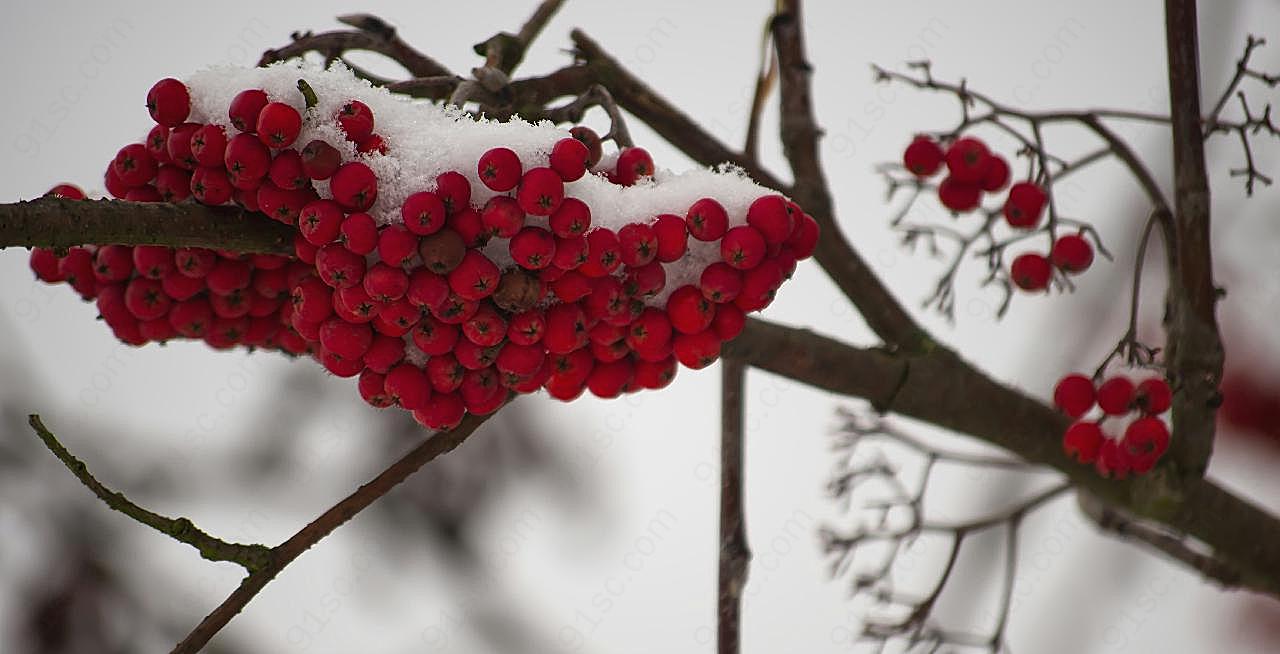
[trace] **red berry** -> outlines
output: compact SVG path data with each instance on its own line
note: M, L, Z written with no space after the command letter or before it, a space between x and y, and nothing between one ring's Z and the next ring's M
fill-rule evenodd
M795 229L795 223L790 206L786 199L778 195L767 195L756 199L749 207L747 215L747 223L759 230L768 244L772 245L785 243Z
M279 149L290 146L296 139L301 129L302 122L301 117L297 110L287 104L279 102L270 102L259 113L256 130L259 139L270 148Z
M477 169L478 175L482 183L491 190L498 192L506 192L516 187L520 183L522 176L522 165L518 156L513 150L503 147L487 150L479 159Z
M64 281L64 277L59 270L59 258L51 248L33 248L30 258L30 267L39 279L50 284Z
M630 186L634 184L640 179L646 177L652 177L654 173L654 166L652 158L645 149L638 147L625 147L619 153L614 178L615 182L623 186Z
M252 280L252 269L248 262L240 260L219 258L205 277L205 281L210 291L216 294L225 295L248 287Z
M1011 170L1008 163L1001 157L993 155L990 159L988 168L980 184L982 190L988 192L995 192L1004 188L1009 182L1011 175Z
M415 270L409 278L409 283L404 295L414 306L430 308L438 307L448 298L450 291L447 279L440 275L425 269L420 268Z
M194 123L182 123L171 130L166 143L170 163L187 170L193 170L198 164L190 147L192 135L202 126Z
M167 164L159 167L154 184L163 201L177 203L191 196L191 174L176 166Z
M1069 273L1078 273L1088 269L1093 260L1093 249L1086 239L1080 235L1067 235L1059 238L1053 245L1051 252L1051 259L1055 266Z
M980 204L981 190L978 184L962 182L951 176L947 176L940 184L937 189L939 200L944 206L955 212L966 212L977 208Z
M457 393L442 393L434 396L427 408L413 411L414 419L427 428L439 430L451 429L460 423L466 412L467 408Z
M419 235L428 235L433 234L443 228L445 224L447 213L444 202L433 192L424 191L410 194L401 207L401 214L405 226L409 231Z
M270 102L264 91L257 89L250 89L239 92L231 101L228 111L228 116L233 126L241 132L253 133L256 131L259 115L263 108Z
M510 254L517 264L529 270L539 270L551 265L555 253L556 241L555 237L548 231L539 227L527 226L520 230L516 235L511 238L509 245Z
M163 125L156 125L149 132L143 143L155 161L160 164L166 164L171 163L169 156L167 143L170 131L169 128Z
M619 255L623 264L630 266L643 266L653 261L657 253L657 238L651 226L643 223L631 223L621 228L618 232L620 251Z
M742 273L737 269L723 262L716 262L705 268L700 277L699 286L704 297L713 302L719 303L730 302L734 300L742 290L743 280Z
M366 370L360 374L357 386L359 394L367 403L376 408L385 408L395 404L393 399L384 389L385 375L370 370Z
M270 152L256 137L246 134L241 134L232 138L228 143L225 151L224 162L229 176L237 188L246 189L256 188L259 182L268 173L271 162ZM172 142L170 147L172 153Z
M174 267L174 250L161 246L136 246L132 248L132 265L137 269L139 275L155 279L163 279Z
M546 330L543 336L543 341L548 351L554 354L563 354L571 352L587 344L588 340L588 333L586 325L586 316L579 305L572 303L555 304L546 310Z
M500 276L500 272L496 265L481 253L474 250L468 250L459 264L447 275L451 290L462 298L468 300L479 300L493 294L497 287Z
M589 295L592 291L591 279L575 271L568 271L550 284L552 291L561 302L568 303L575 302Z
M667 302L666 309L673 327L680 333L691 334L703 331L710 325L714 317L715 308L713 303L705 297L701 291L695 286L683 286L672 293Z
M300 189L310 185L310 179L304 171L301 156L296 150L289 149L278 152L268 170L268 179L277 186L287 190Z
M598 134L590 128L585 126L575 126L569 130L571 136L582 143L587 147L588 151L586 162L586 168L592 168L597 164L603 155L602 148L602 141Z
M310 142L303 148L300 155L303 172L307 177L314 180L329 179L337 170L341 163L341 153L336 148L324 141L316 139Z
M257 189L257 200L261 212L282 223L292 225L296 223L302 210L309 203L317 198L316 194L312 188L294 189L283 189L270 182L265 182Z
M405 342L401 339L391 337L381 334L374 334L370 345L363 357L365 365L371 370L385 375L392 367L403 359Z
M473 343L482 347L491 347L502 342L506 335L507 323L492 306L482 305L471 317L462 322L461 328L464 336Z
M136 187L147 183L154 178L158 167L155 160L145 146L141 142L127 145L120 149L113 161L112 168L120 182L129 187Z
M192 154L200 166L223 166L225 151L228 141L224 129L219 125L210 124L200 127L191 134L190 147Z
M334 174L331 179L331 191L333 199L349 211L366 211L374 204L378 192L377 178L373 171L365 164L361 162L350 162L341 166Z
M739 335L745 326L745 313L733 303L726 303L717 305L715 316L712 323L712 329L721 341L728 341Z
M367 154L376 153L385 155L390 151L382 135L372 134L358 142L356 149L359 154Z
M481 370L492 365L500 351L500 347L478 345L466 338L458 339L453 352L460 365L470 370Z
M1108 379L1098 387L1096 395L1099 407L1108 415L1123 415L1128 413L1134 400L1135 387L1127 377L1117 376Z
M173 305L168 314L169 322L178 334L190 338L201 338L208 331L213 320L213 312L206 298L193 298Z
M1161 378L1148 378L1138 384L1135 391L1134 402L1143 413L1150 415L1158 415L1168 410L1171 405L1172 395L1169 385Z
M541 340L546 328L545 316L541 311L533 310L516 314L510 319L508 327L508 338L510 342L520 345L531 345Z
M721 204L712 198L703 198L693 203L690 207L685 218L687 225L688 233L696 239L703 241L714 241L724 236L728 227L728 217L727 213Z
M683 365L692 369L704 368L712 363L720 356L720 341L713 330L708 329L694 334L681 333L676 335L673 346L673 352L678 361Z
M526 213L539 216L548 216L555 212L563 201L564 193L563 182L558 174L552 168L532 168L523 175L517 195L517 200L521 209Z
M585 174L591 154L589 148L581 141L576 138L569 137L560 140L552 148L549 159L550 168L556 172L564 182L570 182L578 180Z
M1130 423L1125 432L1121 444L1123 449L1131 461L1134 471L1140 474L1150 471L1161 456L1167 451L1170 439L1170 434L1166 425L1161 419L1149 416L1137 419Z
M1072 424L1066 431L1063 438L1063 447L1066 454L1081 463L1086 464L1092 463L1097 460L1105 438L1101 429L1096 422L1081 421Z
M342 221L339 231L339 240L348 249L357 254L365 255L373 252L378 247L379 239L379 234L377 226L373 218L368 213L354 213L349 215Z
M642 298L655 295L665 288L666 278L665 268L655 260L645 265L636 267L628 267L625 279L626 292L633 297Z
M343 106L337 116L338 123L345 134L348 140L359 143L373 134L374 127L374 117L370 108L360 101L352 100Z
M521 345L510 343L503 347L495 361L494 366L501 372L523 377L533 375L542 367L546 354L543 348L530 345Z
M229 179L221 167L209 167L201 166L195 170L191 178L190 185L191 195L200 202L207 205L216 206L224 204L230 201L234 189Z
M1072 418L1078 418L1085 414L1093 407L1095 399L1094 386L1092 380L1081 374L1070 374L1063 377L1057 384L1054 391L1054 403L1063 413Z
M634 373L633 366L630 360L624 358L611 362L603 362L595 364L587 380L587 386L591 393L598 397L607 399L616 397L629 388Z
M174 251L174 259L177 269L184 275L195 278L205 277L213 268L219 259L213 251L201 248L182 248Z
M639 317L628 326L625 335L625 343L632 349L638 352L643 351L652 352L669 350L670 345L673 334L673 328L668 313L650 306L642 312Z
M134 278L126 287L124 293L124 303L130 313L140 320L152 320L165 315L169 310L171 299L164 291L160 282L154 279L142 278Z
M382 333L392 336L401 336L407 333L417 325L424 317L421 311L406 300L402 299L381 306L373 322L374 327Z
M741 291L734 300L734 304L740 309L746 312L761 310L771 303L785 278L782 268L776 260L764 260L758 267L744 272Z
M758 266L766 255L766 242L762 234L755 228L748 225L740 225L729 230L724 234L720 248L722 259L732 267L742 270L747 270Z
M386 393L405 409L414 410L423 409L430 405L432 392L430 381L425 373L419 368L409 363L402 363L392 368L386 375L384 386Z
M447 171L437 176L435 192L445 204L446 209L449 214L454 214L470 207L471 193L471 185L465 176L456 171Z
M358 284L362 281L366 267L365 258L350 251L338 244L330 244L322 247L318 250L315 263L318 274L325 283L336 289L345 288Z
M1039 223L1041 214L1048 200L1045 190L1037 184L1030 182L1017 182L1010 188L1006 202L1003 208L1003 213L1009 225L1019 228L1033 228Z
M953 142L947 150L945 158L949 174L955 181L976 186L982 182L990 165L991 155L987 147L981 140L971 137L963 137Z
M410 282L409 277L403 269L378 262L368 269L363 278L362 283L364 288L374 300L381 302L390 302L404 297L408 290Z
M1025 253L1016 257L1011 265L1010 274L1015 285L1026 291L1037 291L1047 289L1052 273L1051 265L1048 259L1042 255L1035 253Z
M492 198L486 203L480 213L480 217L486 231L491 237L512 238L525 224L525 212L517 201L511 197L498 195Z
M653 228L657 243L656 257L658 261L668 263L678 260L687 250L688 228L686 221L680 217L672 214L663 214L658 216L653 224Z
M654 362L641 360L636 362L634 368L633 383L636 387L655 390L666 387L673 380L677 370L676 359L669 355L660 361Z
M166 78L159 81L149 90L146 100L146 105L151 116L158 124L173 127L182 123L190 113L190 96L187 87L180 81L170 78Z
M940 145L929 136L919 135L911 142L903 152L903 165L914 175L921 178L932 176L940 169L945 155Z
M103 283L120 282L128 280L134 272L133 256L131 247L118 245L107 245L99 248L94 255L94 275L98 282Z
M337 238L344 216L341 208L336 202L321 199L310 202L303 207L299 214L297 225L300 232L307 241L317 246L322 246L332 242Z
M377 248L378 255L380 259L390 265L400 265L406 259L412 256L418 248L418 238L407 230L403 225L390 225L385 227L380 231Z
M617 235L611 230L604 228L594 228L585 235L587 248L586 260L577 268L579 272L589 277L600 277L613 272L621 264L620 245Z

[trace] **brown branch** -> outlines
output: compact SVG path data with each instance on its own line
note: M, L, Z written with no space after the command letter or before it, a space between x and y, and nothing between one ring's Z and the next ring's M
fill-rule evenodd
M170 654L191 654L199 651L271 581L287 566L305 551L397 486L431 460L456 448L487 420L488 416L469 415L454 429L434 434L392 464L371 480L323 513L284 542L272 549L270 563L246 577L232 594L215 609L185 638L174 647Z
M1170 532L1166 529L1142 520L1123 510L1105 503L1086 493L1079 493L1077 499L1082 512L1092 520L1102 531L1110 533L1122 539L1133 541L1149 547L1173 560L1201 573L1206 579L1216 582L1226 589L1245 586L1249 583L1237 569L1228 562L1208 553L1198 551L1182 536Z
M722 654L737 654L740 650L740 630L742 594L747 581L751 556L745 529L743 436L745 376L746 366L734 358L726 358L722 361L720 473L719 554L717 629L717 653Z
M52 197L0 205L0 247L22 246L63 248L86 244L161 245L173 247L209 247L249 253L293 254L293 229L263 215L231 207L212 207L196 204L140 203L117 200L74 200Z
M130 500L121 492L111 490L96 479L84 463L72 454L43 423L37 414L28 415L28 423L44 444L67 468L86 487L110 508L173 539L194 547L206 560L236 563L252 573L267 567L272 559L272 550L264 545L231 543L219 539L201 530L186 517L172 518L155 513L138 505Z
M318 52L328 60L336 60L348 51L359 50L376 52L394 60L402 66L414 77L424 77L450 75L449 69L406 43L397 34L395 27L378 17L367 14L352 14L338 17L340 22L353 26L355 30L334 31L317 34L310 33L294 34L292 43L281 48L265 51L257 65L261 66L304 55L308 52Z
M592 84L587 91L565 105L548 109L540 117L556 123L572 122L576 123L581 121L586 110L593 106L600 106L610 118L612 128L601 138L611 139L621 148L630 147L634 145L624 118L616 102L608 89L599 84Z
M1172 443L1170 460L1180 477L1202 478L1212 450L1216 409L1222 398L1218 389L1224 357L1215 312L1219 292L1213 279L1210 233L1210 197L1204 152L1201 118L1196 0L1166 0L1165 5L1175 189L1174 247L1176 264L1170 278L1167 361L1174 383L1173 422L1179 435Z
M504 75L510 75L523 60L528 48L558 11L565 0L543 0L515 36L507 32L500 33L474 46L476 53L486 57L485 66L501 71Z

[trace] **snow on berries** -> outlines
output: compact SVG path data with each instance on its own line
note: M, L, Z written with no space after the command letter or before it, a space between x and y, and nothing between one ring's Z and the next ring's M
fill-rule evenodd
M702 368L717 360L722 343L740 334L747 313L765 308L799 261L810 256L818 243L818 223L794 203L755 184L736 168L676 174L655 168L651 154L637 146L605 154L599 134L581 125L566 132L544 123L478 121L453 109L412 102L361 82L346 68L288 64L256 69L213 68L182 81L163 79L147 93L146 106L156 124L142 140L119 149L103 177L112 196L135 201L237 205L297 228L292 256L153 246L87 245L60 252L37 248L30 254L33 273L48 284L65 282L96 307L119 339L134 346L180 338L201 339L216 350L244 346L312 357L334 375L355 378L359 395L376 408L399 406L433 430L455 426L464 415L492 413L513 394L544 390L567 401L588 392L603 398L669 385L679 367ZM70 199L85 199L79 188L63 184L48 194ZM298 89L301 80L315 93L309 104ZM1159 406L1159 395L1148 390L1146 406ZM961 156L958 167L977 165Z
M927 135L917 135L903 151L902 166L913 176L919 188L929 188L925 181L941 172L947 173L934 187L939 203L955 215L977 212L985 214L988 222L984 229L990 230L1002 215L1007 226L1016 232L1007 244L1023 242L1020 232L1041 229L1051 236L1048 251L1026 251L1010 254L1009 283L1025 292L1047 291L1056 274L1073 275L1085 272L1093 263L1094 247L1085 237L1083 232L1058 234L1058 230L1041 228L1049 201L1049 190L1037 180L1011 181L1012 170L1007 160L990 150L981 139L966 135L942 143ZM985 194L1000 194L1007 187L999 209L984 208Z
M1096 380L1075 372L1061 378L1054 389L1053 400L1057 409L1074 420L1062 436L1065 454L1081 463L1094 465L1099 474L1105 477L1118 478L1150 472L1168 448L1171 435L1167 425L1160 416L1170 409L1172 396L1170 387L1163 378L1151 377L1136 383L1121 374ZM1108 422L1121 420L1130 419L1117 434L1109 434L1104 428ZM1096 407L1101 415L1095 419L1084 418Z

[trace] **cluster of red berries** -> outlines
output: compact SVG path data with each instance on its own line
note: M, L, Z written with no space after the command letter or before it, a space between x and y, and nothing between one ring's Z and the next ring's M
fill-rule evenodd
M955 213L970 212L982 206L983 193L997 193L1008 187L1002 210L1003 217L1009 226L1023 231L1039 227L1049 199L1044 187L1032 181L1020 181L1009 186L1011 171L1008 161L991 151L981 139L967 136L956 139L945 147L928 135L918 135L903 152L903 166L920 180L931 177L941 171L945 164L947 174L937 187L938 201ZM1017 256L1010 265L1010 277L1015 285L1024 290L1037 291L1047 289L1055 268L1066 274L1076 274L1088 269L1094 259L1093 248L1080 232L1056 238L1048 255L1030 252Z
M1160 415L1169 410L1172 399L1170 387L1162 378L1150 378L1137 383L1124 376L1110 377L1095 387L1095 381L1081 374L1070 374L1063 377L1055 387L1054 401L1059 410L1076 420L1065 432L1063 442L1065 453L1082 463L1093 464L1101 476L1119 478L1149 472L1168 448L1170 439L1168 427ZM1137 416L1129 422L1119 438L1108 436L1102 429L1104 420L1129 416L1135 412ZM1100 409L1102 416L1096 420L1081 419L1096 406Z
M472 202L472 182L459 171L443 172L400 205L401 222L381 225L368 213L378 196L378 177L361 156L345 161L337 148L319 139L295 148L304 120L316 119L253 88L236 95L227 112L237 133L229 138L220 126L189 123L190 95L183 83L167 78L152 88L146 104L157 124L144 143L123 147L106 172L108 192L119 198L144 202L179 202L191 197L210 206L234 202L297 228L294 257L147 246L83 246L61 253L37 248L30 262L40 280L69 283L87 299L96 298L101 315L122 341L135 345L181 337L202 339L218 349L240 344L311 355L338 377L359 377L359 393L373 407L401 406L428 428L451 428L466 414L491 413L515 394L544 389L566 402L587 390L601 398L669 384L679 364L700 369L718 358L721 344L742 331L746 313L762 309L818 242L817 222L779 194L762 196L735 222L714 198L698 199L683 215L665 214L615 230L593 225L590 205L566 194L565 184L595 172L622 186L653 174L653 161L643 148L623 148L612 171L593 171L602 156L599 135L582 126L554 145L543 165L529 166L509 147L490 148L476 162L476 178L495 195L481 204ZM720 260L705 267L697 283L673 289L663 306L654 300L668 285L664 265L686 258L691 240L719 243ZM368 106L352 100L333 118L364 156L387 152ZM514 264L504 269L482 251L502 238ZM50 193L81 200L85 194L64 184ZM321 197L313 183L327 179L329 197Z

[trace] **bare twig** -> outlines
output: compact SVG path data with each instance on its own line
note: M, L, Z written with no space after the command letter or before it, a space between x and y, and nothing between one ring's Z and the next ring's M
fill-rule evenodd
M742 593L746 585L751 555L745 531L743 434L745 373L747 369L743 363L731 358L722 360L720 486L718 603L717 616L717 653L722 654L737 654L740 650L740 629Z
M178 541L193 546L206 560L236 563L252 573L263 569L271 563L273 551L264 545L231 543L212 536L195 526L190 519L184 517L172 518L155 513L138 505L130 500L121 492L111 490L96 479L89 470L86 464L73 455L43 423L38 415L33 414L28 417L29 425L49 450L76 476L78 480L108 506L134 520Z
M540 117L558 123L571 122L575 123L580 122L587 109L593 106L599 106L607 113L611 122L611 129L601 138L612 139L620 148L634 145L624 117L613 97L605 86L598 84L592 84L587 91L568 103L545 111Z
M305 551L397 486L431 460L456 448L487 420L488 416L468 415L458 426L451 430L432 435L372 479L309 523L287 540L271 549L271 558L268 565L257 570L245 578L237 589L215 609L185 638L174 647L170 654L191 654L199 651L271 581L287 566Z
M450 75L450 71L435 60L410 46L398 36L394 27L379 17L367 14L352 14L338 17L339 21L356 28L355 30L335 31L314 34L310 32L292 34L292 43L281 48L264 52L258 65L263 66L275 62L303 56L308 52L319 52L328 61L335 61L349 51L356 50L372 51L388 57L400 64L414 77Z

